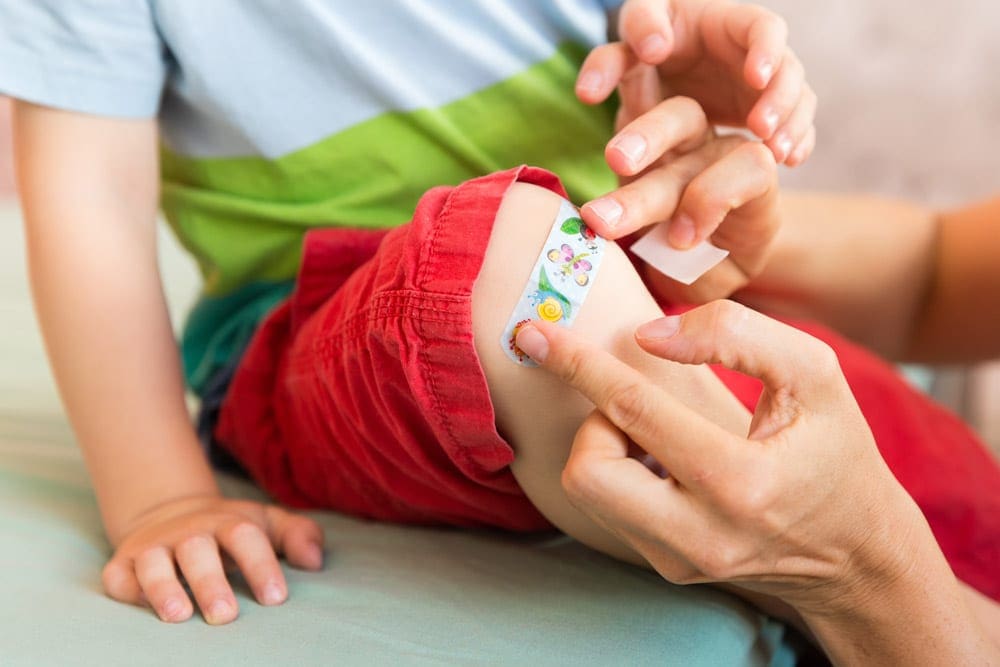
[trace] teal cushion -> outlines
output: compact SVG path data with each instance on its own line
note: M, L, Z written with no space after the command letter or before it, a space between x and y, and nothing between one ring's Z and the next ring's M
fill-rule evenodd
M313 514L326 529L329 551L326 570L315 575L288 569L290 600L281 608L262 608L249 599L245 584L237 587L242 616L230 626L210 627L199 616L173 627L158 621L150 611L113 602L101 593L100 571L109 554L90 485L78 453L64 424L9 416L0 420L0 589L4 600L0 607L0 663L13 665L204 664L566 664L791 665L795 658L783 627L730 596L707 587L669 585L650 572L616 562L565 538L551 535L522 537L496 533L421 529L364 522L329 513ZM222 479L229 494L259 498L257 490L235 479Z

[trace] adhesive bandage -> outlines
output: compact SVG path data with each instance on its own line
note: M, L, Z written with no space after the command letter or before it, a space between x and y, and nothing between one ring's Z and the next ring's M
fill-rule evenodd
M577 209L565 200L561 204L553 225L527 283L503 331L500 343L508 357L519 364L532 367L537 365L518 348L515 341L520 327L533 319L541 319L567 327L571 326L595 279L608 242L594 233L582 220Z
M670 245L667 239L667 225L659 224L630 246L632 252L658 271L671 278L687 285L691 284L727 257L729 252L712 245L707 239L687 250L677 250Z

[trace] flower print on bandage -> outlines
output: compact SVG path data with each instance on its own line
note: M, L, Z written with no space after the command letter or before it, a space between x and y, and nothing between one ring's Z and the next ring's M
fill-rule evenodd
M515 344L518 329L533 319L540 319L570 327L597 274L607 241L597 236L580 218L576 209L564 200L530 275L528 282L505 327L500 342L507 356L520 365L536 366Z
M547 254L548 259L553 262L560 265L560 271L563 278L571 276L577 284L582 286L586 285L589 280L587 273L593 268L591 263L585 258L589 256L588 252L574 254L573 249L569 244L562 244L561 248L549 250Z

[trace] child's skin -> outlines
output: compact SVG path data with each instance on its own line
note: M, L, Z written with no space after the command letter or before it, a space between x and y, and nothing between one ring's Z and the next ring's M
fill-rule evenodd
M189 618L195 609L179 578L185 578L206 621L216 624L235 620L239 609L223 569L220 549L237 564L261 604L281 604L288 591L277 557L282 554L295 567L316 570L322 566L323 533L315 522L273 505L222 498L200 447L185 406L178 354L164 303L156 259L155 216L158 198L157 126L155 120L120 120L63 112L18 101L14 115L17 168L25 217L31 280L38 316L57 383L90 473L114 555L103 571L104 588L117 601L151 605L161 620L175 622ZM721 120L748 124L771 137L774 125L788 126L796 108L811 95L785 45L783 26L763 10L715 2L710 13L699 0L669 2L673 23L665 25L663 12L643 18L657 3L632 0L621 11L622 35L630 42L643 39L643 25L667 35L685 59L667 62L657 70L658 84L694 95ZM680 192L696 173L677 173L669 166L677 136L656 122L648 128L649 153L626 190L616 191L627 214L618 231L671 217L663 190ZM595 53L581 76L580 97L592 102L610 93L624 72L620 66L593 87L587 86L589 68L605 56ZM720 212L710 192L699 190L688 194L693 209ZM742 30L735 41L719 16L774 28ZM761 243L749 248L734 247L734 260L755 266ZM810 148L810 131L794 123L797 145ZM718 103L733 99L734 86L743 92L732 106ZM668 51L662 48L649 60L661 62ZM764 229L773 229L772 220L761 212ZM771 62L770 76L763 76L760 64ZM699 221L699 225L718 225L723 218ZM618 45L600 53L624 54ZM759 118L778 120L761 128ZM658 202L658 208L642 208L647 201Z

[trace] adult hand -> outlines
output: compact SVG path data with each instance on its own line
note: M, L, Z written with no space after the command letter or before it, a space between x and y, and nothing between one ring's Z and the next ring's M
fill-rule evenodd
M679 95L694 97L702 106L713 124L747 127L770 146L778 162L794 165L806 160L815 143L814 119L817 98L805 80L803 66L787 45L787 27L783 19L764 8L723 0L626 0L617 17L617 33L621 40L594 48L581 68L576 89L578 97L586 103L601 103L621 84L623 95L630 89L643 92L647 102Z
M602 236L616 240L655 223L667 224L669 242L681 250L707 239L730 252L730 259L698 280L692 290L651 271L647 274L650 289L661 298L697 303L728 296L748 283L763 268L776 226L768 226L776 197L762 197L759 189L749 198L720 166L700 179L676 162L714 137L713 125L747 126L763 139L769 150L754 151L754 144L732 157L733 172L774 185L776 161L795 166L806 158L814 147L816 95L804 80L804 69L786 45L787 28L779 17L759 7L722 0L628 0L617 17L622 41L596 47L584 62L577 83L577 96L586 103L599 103L618 88L620 99L615 135L604 152L609 165L619 175L621 188L583 205L582 218ZM767 206L745 206L750 200L767 201ZM678 182L684 187L683 198L674 195Z
M836 664L983 664L1000 657L967 607L958 585L919 510L886 468L831 349L820 341L734 303L720 300L687 313L646 324L636 332L637 342L651 354L683 363L720 363L763 380L764 389L746 438L735 436L689 410L635 370L556 325L537 321L519 330L517 346L592 400L597 408L578 430L562 482L572 503L636 550L664 577L676 583L726 582L783 599L797 610ZM663 478L628 453L635 445L654 457L669 474Z
M133 522L104 569L102 578L107 595L121 602L150 605L163 622L181 622L193 614L192 602L180 582L178 570L186 581L206 621L212 624L227 624L238 616L238 605L224 570L223 553L239 568L258 601L264 605L279 605L287 598L287 586L276 553L284 554L291 564L302 569L317 570L322 567L323 530L311 519L292 513L278 506L214 496L181 498L156 507Z
M618 238L656 220L672 219L668 224L668 236L675 245L685 246L710 235L713 243L729 251L729 256L690 286L679 283L648 267L643 278L656 295L676 302L699 303L728 296L747 285L767 264L770 248L780 225L779 189L776 164L770 151L759 142L739 136L715 136L699 103L688 97L675 97L658 103L653 109L630 122L619 136L647 136L651 140L650 161L637 164L644 176L634 179L623 179L624 185L615 192L583 206L581 215L596 232L607 238ZM621 212L617 217L608 216L607 209Z
M566 329L539 322L520 330L517 346L592 400L597 408L579 430L563 476L564 486L572 502L594 519L633 546L666 578L677 583L728 581L781 598L796 606L844 604L844 585L862 577L893 577L909 568L910 549L899 533L921 536L927 530L917 509L883 462L831 349L820 341L730 301L717 301L679 316L664 318L640 327L635 336L644 349L666 359L690 364L719 363L761 379L765 388L746 437L735 436L694 413L629 366L579 340ZM628 455L630 441L655 458L670 475L663 480Z

